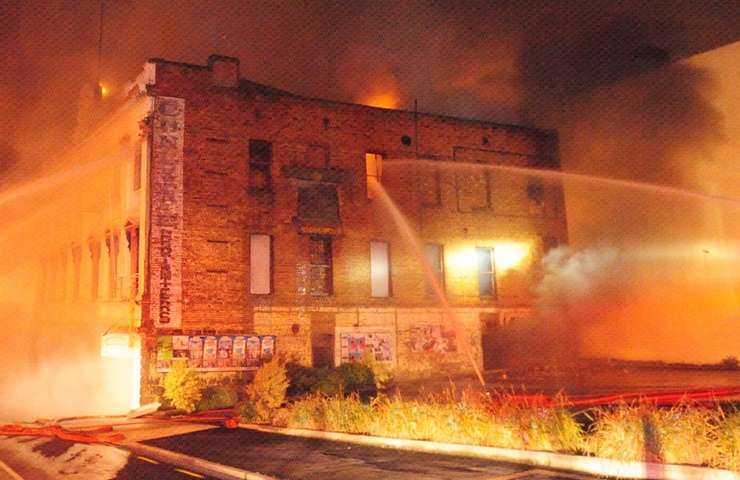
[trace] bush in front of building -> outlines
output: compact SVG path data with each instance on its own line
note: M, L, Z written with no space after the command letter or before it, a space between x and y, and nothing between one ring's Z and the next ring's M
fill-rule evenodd
M285 403L289 384L285 365L281 360L274 358L269 362L265 363L257 370L251 383L247 384L245 388L245 400L241 408L241 413L244 421L270 422L275 411Z
M202 397L197 405L196 410L201 411L223 409L234 407L238 402L238 394L235 386L228 384L218 384L214 385L209 385L204 388L202 393Z
M290 386L288 392L291 397L296 397L318 393L328 396L356 393L366 396L376 394L377 390L374 373L371 367L363 363L347 363L335 368L322 367L318 368L308 367L294 363L286 365Z
M171 370L165 374L163 383L164 387L163 396L176 408L184 410L189 413L195 410L202 397L204 385L197 373L187 367L186 362L174 362Z

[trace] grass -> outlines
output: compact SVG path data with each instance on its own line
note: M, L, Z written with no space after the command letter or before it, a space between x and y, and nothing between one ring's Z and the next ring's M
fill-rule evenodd
M625 461L662 461L666 463L700 465L735 470L740 468L740 412L725 413L720 408L687 403L665 408L645 403L620 404L615 406L595 408L589 411L589 425L585 426L576 420L576 415L564 406L546 407L511 402L505 394L491 398L469 391L459 394L449 391L442 395L428 395L420 400L407 400L398 395L389 397L381 395L368 402L361 399L358 394L332 396L313 394L291 402L273 417L273 424L280 426L421 440L589 455Z

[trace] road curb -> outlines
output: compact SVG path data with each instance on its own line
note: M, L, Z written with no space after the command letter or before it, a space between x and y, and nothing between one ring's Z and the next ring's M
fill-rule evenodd
M725 470L694 466L640 462L626 462L601 458L556 453L552 452L518 450L493 447L425 441L302 429L276 427L252 424L239 424L240 428L279 434L334 441L345 442L374 447L391 448L421 452L472 457L526 464L593 475L632 479L655 480L740 480L740 474Z
M148 457L166 463L191 470L195 472L222 480L278 480L277 478L259 473L245 470L230 466L208 461L203 459L136 442L124 442L117 445L136 454Z

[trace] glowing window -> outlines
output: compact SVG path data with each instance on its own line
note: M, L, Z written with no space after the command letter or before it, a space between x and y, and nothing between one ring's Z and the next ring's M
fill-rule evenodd
M478 266L479 294L482 297L496 297L496 284L494 254L494 249L486 247L476 247L476 254Z
M444 289L443 252L443 246L436 244L428 244L424 246L424 251L425 259L430 270L435 277L440 287ZM431 280L427 278L426 281L426 291L429 295L435 293Z
M250 293L255 294L271 294L271 236L262 234L252 234L250 237Z
M376 195L375 188L381 184L383 155L375 153L366 153L365 158L367 189L367 198L375 198Z
M370 252L371 292L371 297L386 297L390 296L390 271L389 246L387 242L377 241L372 241L370 244Z

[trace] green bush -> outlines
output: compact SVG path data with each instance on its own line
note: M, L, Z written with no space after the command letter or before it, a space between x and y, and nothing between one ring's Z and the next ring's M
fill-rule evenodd
M290 382L289 395L294 396L299 396L311 393L319 393L329 396L334 396L343 393L359 393L371 395L377 393L372 367L362 363L348 363L335 368L312 368L294 364L287 364L287 372Z
M174 362L173 368L164 376L164 391L163 396L176 408L191 412L195 410L198 403L202 397L204 385L202 381L195 372L188 368L185 362Z
M289 384L286 372L286 368L282 362L277 359L273 360L262 365L257 371L252 382L247 385L245 389L246 397L246 404L250 404L254 411L254 415L248 420L265 421L270 421L274 411L281 406L285 402L287 389Z
M231 385L210 385L204 388L201 398L197 405L197 410L202 411L207 410L224 409L233 407L237 404L238 398L237 392L235 387Z

